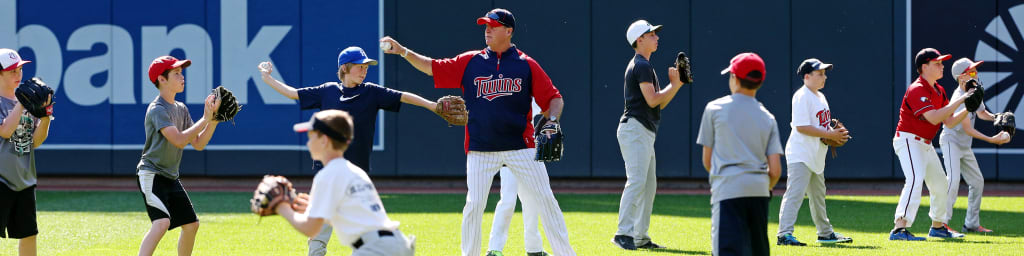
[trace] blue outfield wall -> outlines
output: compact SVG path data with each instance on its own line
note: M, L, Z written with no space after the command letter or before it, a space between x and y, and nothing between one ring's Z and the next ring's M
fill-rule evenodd
M971 13L942 19L920 18L935 13L951 13L956 1L727 1L650 1L641 6L628 1L584 0L552 1L343 1L313 0L293 1L183 0L169 6L131 0L8 0L0 2L0 47L17 48L24 58L35 61L25 67L25 77L39 76L56 88L56 117L48 140L36 155L41 175L132 175L145 138L142 122L147 104L158 94L143 74L154 57L169 54L194 60L186 72L186 90L178 96L198 120L203 96L219 84L236 92L244 106L234 124L221 123L206 151L186 150L181 169L185 175L232 176L264 174L312 175L304 135L291 132L291 124L308 118L313 111L299 111L297 102L281 96L261 81L256 66L260 61L274 61L276 78L298 88L336 80L336 54L346 46L359 45L382 64L371 68L366 80L433 99L460 91L433 88L432 80L395 55L381 57L376 40L386 34L422 54L436 58L451 57L467 50L484 48L482 29L474 20L495 6L509 9L518 17L513 43L542 64L566 100L562 126L568 138L564 160L548 165L551 177L621 178L625 176L615 133L622 107L623 69L633 54L623 35L629 23L641 18L666 27L660 32L660 49L651 58L661 81L667 81L667 70L679 50L688 52L694 64L695 84L685 86L665 110L656 145L659 177L704 178L699 146L694 143L703 107L709 101L728 93L726 78L717 74L737 52L756 51L767 61L767 81L757 96L776 117L784 141L789 135L791 93L802 85L794 70L801 60L812 57L836 64L823 91L829 98L833 114L849 126L855 139L839 150L840 158L829 159L826 177L856 179L900 179L904 178L891 146L899 104L908 81L914 76L909 63L913 53L924 47L934 47L957 56L987 61L980 72L990 112L1016 111L1024 91L1017 91L1016 59L1024 45L1016 19L1024 16L1022 1L991 1L956 10ZM379 115L370 175L412 177L456 177L464 175L463 129L446 126L436 115L411 105L398 112ZM997 180L1024 180L1021 166L1024 142L1016 141L998 148L976 140L974 148L986 178ZM991 135L990 122L979 121L978 129ZM950 91L954 85L949 77L939 81Z

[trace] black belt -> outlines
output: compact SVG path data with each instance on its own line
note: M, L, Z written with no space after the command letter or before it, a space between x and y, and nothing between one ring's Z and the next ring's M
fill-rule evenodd
M394 234L392 231L384 230L380 230L376 232L380 237L389 236L394 236ZM352 244L353 248L358 249L364 244L363 240L361 238Z

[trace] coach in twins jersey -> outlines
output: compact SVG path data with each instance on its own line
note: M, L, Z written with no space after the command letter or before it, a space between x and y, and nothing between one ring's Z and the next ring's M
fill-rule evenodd
M557 122L563 105L560 93L536 61L510 43L515 27L515 18L509 11L502 9L493 9L477 20L477 24L485 26L484 35L487 48L482 50L469 51L452 58L434 59L416 53L402 46L391 37L384 37L379 41L393 45L386 53L399 54L420 71L434 77L435 88L462 88L470 118L465 129L465 149L467 153L467 184L469 189L463 214L462 235L462 255L480 255L482 216L493 178L502 166L507 166L524 188L519 196L525 207L534 207L540 215L547 236L555 255L576 255L569 243L567 229L558 204L550 188L549 179L544 164L533 160L536 152L534 145L531 101L535 98L544 116L552 122Z

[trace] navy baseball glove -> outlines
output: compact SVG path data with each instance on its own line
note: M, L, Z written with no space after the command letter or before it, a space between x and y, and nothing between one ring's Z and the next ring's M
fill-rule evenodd
M972 113L978 110L981 104L984 100L984 89L980 83L980 82L975 79L970 79L966 84L966 89L969 90L973 88L976 88L975 92L969 97L964 101L965 107L967 111Z
M535 121L535 136L536 152L535 161L552 162L559 161L563 154L563 146L564 136L557 121L551 121L542 115L536 115L534 119Z
M53 103L52 98L54 91L49 87L38 77L35 77L26 81L16 89L15 94L20 104L31 114L37 118L42 118L52 115L52 107Z

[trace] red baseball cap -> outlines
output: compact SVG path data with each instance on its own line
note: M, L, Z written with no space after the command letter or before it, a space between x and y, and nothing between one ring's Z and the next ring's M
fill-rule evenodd
M177 58L170 56L162 56L153 60L149 68L148 72L149 78L151 82L156 83L158 78L164 71L180 67L185 68L191 65L191 61L186 59L187 60L178 60Z
M2 48L0 51L0 68L3 71L10 71L32 61L23 60L20 56L15 50L6 48Z
M729 66L721 71L722 76L723 75L730 72L737 76L738 78L754 82L760 82L764 80L765 74L765 65L762 58L755 53L748 52L739 54L732 58ZM757 71L761 74L751 74L752 71Z

